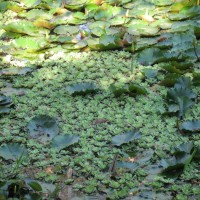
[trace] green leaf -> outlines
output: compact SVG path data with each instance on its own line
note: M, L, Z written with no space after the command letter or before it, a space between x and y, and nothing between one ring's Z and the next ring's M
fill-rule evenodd
M159 84L163 86L170 87L174 86L177 81L177 79L178 79L182 76L179 74L174 73L170 73L166 75L164 79L165 80L160 81L160 83Z
M0 157L4 158L6 160L11 160L15 161L21 157L23 154L23 156L27 156L27 151L25 147L26 146L21 145L17 143L10 143L5 145L4 145L0 147Z
M125 143L128 143L132 141L140 138L141 136L140 132L136 130L132 130L134 131L127 132L123 134L115 135L117 136L112 137L112 144L116 146L120 146Z
M51 147L54 148L58 149L59 150L63 149L73 144L78 142L80 138L78 135L57 135L59 136L55 136L52 141L51 143Z
M67 88L66 88L69 94L73 96L78 95L84 95L94 93L98 91L98 87L93 83L89 83L85 82L87 83L78 83L71 85L67 86Z
M5 114L10 112L10 107L13 105L12 102L11 98L3 95L0 95L0 114Z
M184 143L180 144L177 148L176 146L174 153L173 151L173 155L177 156L175 157L186 154L191 154L194 147L194 144L191 142L186 142L188 143Z
M175 2L172 0L153 0L152 2L157 6L168 6L173 4Z
M153 79L157 77L158 70L150 68L144 68L142 71L142 72L147 79L153 78Z
M103 34L99 39L99 43L101 46L101 50L104 50L115 49L119 47L120 47L119 40L120 42L120 39L118 35L116 33L115 35L111 35Z
M42 189L41 185L37 182L33 181L34 182L29 182L28 184L33 190L38 192L42 191Z
M39 28L33 25L33 23L28 21L21 20L18 22L13 22L4 26L3 27L4 30L8 32L12 32L17 33L26 34L31 36L35 36L38 37L40 35L44 35L49 34L50 31L46 29L42 28Z
M25 67L19 67L15 68L11 67L13 68L7 68L0 70L0 75L24 75L28 73L33 71L33 68Z
M192 79L193 85L198 86L200 86L200 73L193 73L193 81Z
M132 172L136 170L139 166L137 163L126 162L122 162L118 161L116 167L119 168L126 168L132 171Z
M147 93L146 89L141 86L140 86L136 84L133 83L129 84L125 84L121 85L111 84L109 88L111 91L115 96L116 97L118 97L124 94L127 94L133 97L137 96L138 95L145 95Z
M96 10L94 17L95 20L107 20L111 18L112 18L112 11L111 13L109 9L104 9L100 7L98 10Z
M186 160L190 160L191 156L192 155L187 155L182 158L184 159L177 160L176 157L173 157L169 159L162 159L161 162L161 166L164 168L161 174L168 177L172 178L176 178L183 172L185 164L188 161Z
M40 4L41 2L41 0L21 0L21 3L25 5L25 6L29 8L34 7Z
M185 132L199 132L200 130L200 120L194 120L190 121L186 121L184 122L180 125L180 130L184 131Z
M138 54L138 62L143 65L146 66L152 65L161 61L167 60L164 56L163 52L158 48L147 48L145 49Z
M79 29L77 26L61 25L59 26L58 26L54 29L54 33L63 35L70 34L71 35L78 34L80 30Z
M190 78L184 77L182 77L178 79L174 87L175 88L170 89L167 93L167 98L169 105L172 104L174 108L174 105L177 105L179 108L178 116L181 118L185 115L186 111L194 104L194 101L193 101L196 96L196 94L192 92L191 87L191 82Z
M158 27L152 26L147 23L144 23L141 19L140 23L126 25L128 26L127 32L132 35L137 36L156 36L158 34L159 30L159 28Z
M128 88L128 94L133 97L135 97L137 95L143 95L147 94L147 90L143 87L133 83L129 85Z
M30 134L31 138L38 139L36 140L40 141L44 143L47 142L51 140L59 133L59 129L55 119L51 117L44 115L40 115L31 119L31 120L28 125L28 127Z
M173 154L174 156L169 159L163 159L161 160L161 164L164 169L163 168L162 174L169 177L176 178L181 174L184 170L189 165L196 153L196 149L194 149L194 146L192 142L187 142L189 143L184 143L175 148L175 150Z
M20 38L13 40L13 45L18 49L22 49L27 51L28 52L34 52L39 51L43 49L44 49L49 46L49 45L45 38L41 38L25 37L20 37Z
M122 95L123 94L129 93L128 92L128 86L127 85L117 86L117 85L113 83L114 84L111 84L109 88L116 98L117 97L118 97Z

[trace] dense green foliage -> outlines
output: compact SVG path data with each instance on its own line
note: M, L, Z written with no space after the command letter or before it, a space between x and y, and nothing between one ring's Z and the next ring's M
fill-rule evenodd
M64 5L62 1L44 0L0 1L0 42L2 46L0 53L0 193L0 199L16 198L21 199L55 199L125 199L173 199L180 200L200 198L199 182L200 178L200 118L200 104L199 100L200 90L200 46L199 1L144 0L138 1L124 0L114 1L110 0L100 1L91 0L69 1ZM114 51L99 51L109 49Z

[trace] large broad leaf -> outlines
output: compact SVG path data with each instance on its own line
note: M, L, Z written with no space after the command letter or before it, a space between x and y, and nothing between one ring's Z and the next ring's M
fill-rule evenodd
M25 37L20 37L20 38L13 40L13 44L15 48L26 50L28 52L35 52L41 50L45 48L49 45L45 38L41 38Z
M134 97L138 95L143 95L147 94L147 92L145 88L137 84L132 83L132 85L131 83L128 87L128 92L130 96Z
M140 132L137 130L132 130L134 131L127 132L123 134L115 135L117 136L112 137L112 144L116 146L120 146L125 143L128 143L132 141L140 138L141 136Z
M197 95L193 93L191 89L191 81L189 78L185 77L180 77L182 78L178 79L174 87L175 88L170 89L167 94L167 97L169 104L173 105L174 108L174 105L177 105L179 109L178 115L181 119L183 117L186 112L194 103L194 101L193 101L196 96Z
M87 0L82 0L76 1L78 0L68 0L66 4L65 3L65 7L73 10L78 10L82 9L85 4L86 4Z
M180 126L180 130L187 132L199 132L200 130L200 120L194 120L192 121L187 121L183 122Z
M128 86L126 85L120 85L120 86L113 84L111 84L109 88L114 95L116 97L120 97L121 95L129 93L128 92Z
M18 13L18 16L23 18L27 18L29 20L34 20L40 18L45 19L43 20L48 20L52 19L53 15L46 11L42 9L31 9L30 11L26 12L22 12Z
M198 86L200 86L200 73L193 73L193 81L192 79L193 85Z
M161 162L161 166L164 168L161 174L168 177L175 178L176 178L183 172L185 164L191 159L191 155L185 155L185 156L181 158L183 159L176 159L176 157L173 157L169 159L162 159Z
M56 188L56 186L52 184L38 181L28 178L25 178L24 180L27 185L32 189L35 191L39 192L43 191L42 192L50 194L54 192Z
M27 67L21 67L15 68L11 67L13 68L7 68L0 70L0 75L24 75L28 73L33 71L33 68Z
M180 12L176 14L177 13L173 13L169 15L169 19L178 21L181 20L190 19L192 18L200 15L199 12L200 14L200 7L198 6L188 6L184 7L184 8L180 10Z
M93 83L78 83L76 84L75 84L67 86L67 88L66 88L69 94L74 96L77 95L84 95L97 92L98 91L98 87Z
M26 34L31 36L35 36L38 37L38 35L44 35L49 34L50 31L46 29L42 28L39 28L35 26L34 25L32 22L26 21L20 20L22 21L17 22L13 22L4 26L3 27L4 30L8 32L12 32L17 33Z
M139 36L153 36L157 35L158 31L159 33L159 28L151 26L147 24L143 24L142 22L139 24L133 24L132 26L132 24L128 26L127 32L132 35Z
M58 34L65 35L69 34L72 35L80 33L78 32L80 31L78 26L74 26L64 25L59 25L61 26L57 26L54 30L55 33Z
M32 189L35 191L40 192L42 191L42 187L41 186L38 182L34 181L30 182L28 184L31 188Z
M51 143L51 147L59 150L63 149L73 144L78 142L80 138L78 135L57 135L59 136L55 136L52 141Z
M163 86L170 87L174 86L177 81L177 79L178 79L182 76L179 74L174 73L170 73L166 75L164 79L165 80L160 81L160 83L159 84Z
M24 8L20 6L19 5L18 3L11 1L1 1L0 4L0 12L4 12L8 10L12 10L14 12L19 12L23 10L24 10Z
M99 38L99 42L101 50L104 50L115 49L119 47L120 47L120 42L119 44L120 39L118 35L117 34L113 35L110 35L104 34Z
M52 140L59 132L59 129L55 119L51 117L44 115L40 115L35 117L29 122L28 127L30 134L31 138L37 139L38 141L45 142Z
M163 168L162 174L169 177L173 177L175 178L179 176L190 163L195 155L196 154L196 150L194 150L194 146L193 143L189 142L188 143L184 143L180 145L177 147L176 148L173 154L174 156L169 159L163 159L161 160L161 164L164 169Z
M144 50L138 54L138 59L139 63L145 66L151 65L160 62L158 61L162 61L167 60L164 56L163 52L158 48L148 48Z
M132 171L135 171L139 166L137 163L125 162L118 161L116 167L119 168L126 168Z
M20 2L26 6L26 7L31 8L29 7L34 7L40 4L41 2L41 0L21 0Z
M158 70L150 68L144 68L142 71L142 72L147 79L153 78L153 79L157 77Z
M172 0L153 0L152 2L157 6L168 6L173 4L175 2Z
M140 86L136 84L132 83L130 84L125 84L121 85L111 84L109 88L115 96L116 97L118 97L124 94L127 94L133 97L137 96L138 95L145 95L147 93L146 89L141 86Z
M175 157L182 156L185 154L191 154L194 147L194 144L191 142L186 142L188 143L184 143L180 144L177 148L176 146L174 153L173 151L173 155L177 156Z
M15 161L19 159L22 156L27 156L27 151L25 147L26 146L21 145L17 143L11 143L0 147L0 157L2 157L6 160L11 160Z
M11 98L3 95L1 95L0 98L0 114L2 114L9 113L12 105L12 101Z

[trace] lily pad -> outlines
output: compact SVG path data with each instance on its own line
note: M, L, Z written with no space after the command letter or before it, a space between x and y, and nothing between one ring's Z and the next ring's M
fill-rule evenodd
M139 36L156 36L159 31L159 28L157 27L151 26L145 23L140 22L142 23L138 24L132 24L128 25L128 27L127 32L132 35Z
M41 2L41 0L21 0L21 3L25 5L25 6L29 8L34 7L40 4Z
M194 120L190 121L186 121L184 122L180 125L180 130L184 131L185 132L199 132L200 130L200 120Z
M57 26L54 30L55 33L58 34L64 35L69 34L71 35L78 34L80 30L79 29L77 26L61 25L59 26Z
M0 70L0 75L24 75L33 71L33 69L28 67L21 67L23 68L19 67L17 68L7 68Z
M89 83L88 82L84 83L79 83L67 86L67 88L66 88L69 94L73 96L78 95L84 95L94 93L98 91L98 87L93 83Z
M22 156L27 156L27 151L25 147L26 146L21 145L17 143L11 143L4 145L0 147L0 157L2 157L6 160L11 160L15 161L19 159Z
M142 72L145 76L147 79L153 78L153 79L157 77L158 70L150 68L146 68L142 70Z
M122 162L118 161L116 167L119 168L126 168L132 171L132 172L136 170L139 166L137 163L126 162Z
M78 142L80 138L78 135L57 135L59 136L55 136L52 141L51 143L51 147L59 150L63 149L73 144Z
M35 36L38 37L38 35L44 35L49 34L50 31L46 29L42 28L39 28L35 26L34 25L32 22L22 20L18 22L13 22L4 26L3 27L4 30L8 32L12 32L17 33L26 34L31 36Z
M128 143L132 141L140 138L141 136L140 132L137 130L132 130L134 131L127 132L123 134L115 135L117 136L112 137L112 144L116 146L120 146L125 143Z
M20 38L13 40L13 46L19 49L22 49L27 51L28 52L35 52L43 49L49 46L48 42L43 38L39 38L27 37L20 37Z
M49 116L45 115L40 115L35 117L29 122L28 127L30 133L30 137L39 141L43 142L43 143L47 142L51 140L59 133L59 129L55 119Z
M0 97L0 114L4 114L9 113L12 105L12 101L10 97L2 95Z

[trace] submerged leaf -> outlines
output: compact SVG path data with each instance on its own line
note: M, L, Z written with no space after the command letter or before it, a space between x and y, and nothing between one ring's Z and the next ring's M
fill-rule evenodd
M127 132L123 134L115 135L117 136L112 137L112 144L116 146L120 146L125 143L128 143L132 141L140 138L141 136L140 132L137 130L132 130L134 131Z

